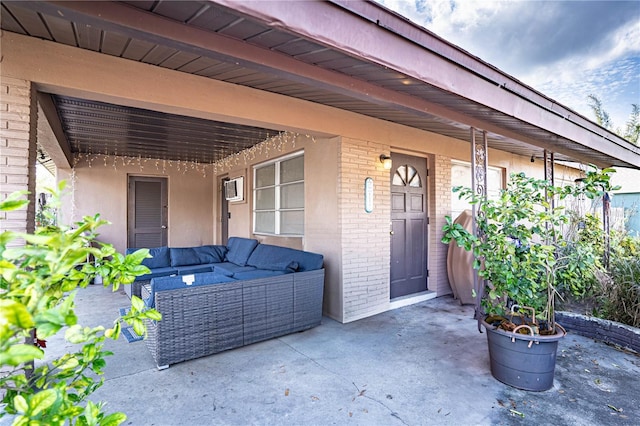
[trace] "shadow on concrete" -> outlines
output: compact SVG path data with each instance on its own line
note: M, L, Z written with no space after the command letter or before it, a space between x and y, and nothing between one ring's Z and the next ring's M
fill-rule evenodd
M525 392L504 385L490 376L486 334L479 334L471 306L461 306L452 297L440 297L344 325L324 317L321 327L176 365L159 372L144 342L129 343L122 337L106 346L116 354L108 358L104 385L91 398L95 401L105 401L107 412L122 411L128 415L127 425L286 425L453 425L520 424L589 425L603 424L640 425L640 357L575 334L569 334L559 345L554 388L544 392ZM110 325L117 318L118 309L130 303L123 290L114 293L99 285L79 290L77 303L82 325ZM47 356L74 349L60 339L48 341Z

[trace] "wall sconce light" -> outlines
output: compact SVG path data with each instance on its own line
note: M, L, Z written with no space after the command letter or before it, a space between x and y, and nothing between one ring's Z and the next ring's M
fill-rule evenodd
M535 157L533 153L531 156L530 162L533 163L535 162Z
M381 154L379 158L381 163L383 164L383 168L386 170L390 170L392 166L392 164L391 157L383 154Z

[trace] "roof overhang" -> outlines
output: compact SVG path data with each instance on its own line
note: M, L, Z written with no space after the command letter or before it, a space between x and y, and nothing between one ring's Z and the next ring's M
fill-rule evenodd
M417 25L373 2L364 1L246 2L220 0L216 1L82 2L3 2L2 29L120 57L297 98L465 140L469 140L469 126L488 131L489 147L527 156L545 149L555 153L557 159L598 165L640 168L640 148L612 133ZM201 162L216 161L226 151L221 152ZM69 137L68 125L61 114L63 128ZM80 144L70 143L72 149L79 150Z

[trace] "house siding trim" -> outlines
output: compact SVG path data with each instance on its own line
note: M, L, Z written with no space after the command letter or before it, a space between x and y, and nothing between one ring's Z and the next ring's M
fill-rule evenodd
M0 212L0 231L10 230L17 232L33 232L35 225L35 185L36 175L35 171L37 147L36 139L37 131L37 105L34 88L30 81L2 75L0 82L0 198L4 199L14 191L29 191L27 198L30 202L26 209L6 212ZM14 241L12 245L22 245L22 241Z

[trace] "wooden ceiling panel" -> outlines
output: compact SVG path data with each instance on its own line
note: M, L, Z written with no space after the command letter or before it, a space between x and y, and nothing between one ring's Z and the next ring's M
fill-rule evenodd
M5 31L13 32L21 34L27 34L23 27L19 23L13 16L7 4L3 3L0 6L1 19L2 29L7 30Z
M141 61L147 63L155 65L159 65L169 58L173 55L177 53L176 49L165 47L164 46L156 45L143 57Z
M78 47L95 51L100 51L102 35L102 31L99 29L91 25L78 24L74 24L74 28L76 33Z
M137 61L141 61L156 45L150 42L133 39L131 39L127 45L122 55L123 58L129 59Z
M52 37L39 13L35 13L31 11L18 6L19 3L11 3L3 2L2 4L5 9L9 11L11 18L8 22L17 21L19 25L28 35L48 40L52 40ZM4 25L5 13L2 14L2 27L4 30Z
M175 20L185 23L189 21L189 19L199 14L203 8L207 10L209 6L203 4L199 2L171 1L158 1L156 5L153 8L153 13Z
M53 38L57 42L73 46L77 45L76 35L72 24L67 20L53 16L42 16ZM5 18L4 14L2 18L3 19Z
M178 69L184 67L188 64L197 59L200 55L180 51L176 51L175 53L165 59L163 62L159 63L160 66L171 69Z
M102 47L102 52L111 55L121 57L124 53L130 41L129 38L118 33L110 32L104 32L103 36Z
M219 8L208 8L199 15L194 17L190 20L189 24L197 27L213 31L217 31L228 26L237 20L238 20L238 17L230 13L228 13Z
M252 37L246 38L245 41L255 45L269 49L271 49L275 47L291 41L297 38L287 33L271 30L271 29L260 33Z

